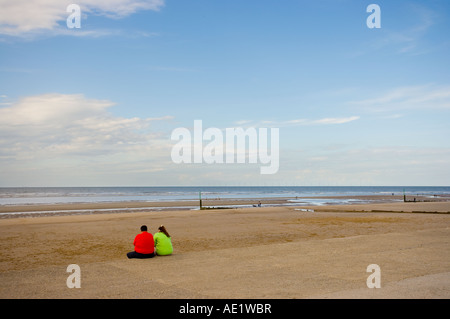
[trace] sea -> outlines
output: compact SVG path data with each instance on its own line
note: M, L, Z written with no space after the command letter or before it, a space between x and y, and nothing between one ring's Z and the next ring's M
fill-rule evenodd
M21 205L54 204L117 202L131 202L135 201L148 202L198 201L200 197L205 200L210 199L250 199L261 200L269 198L289 198L293 201L299 200L303 203L311 205L322 205L329 202L333 199L326 199L320 197L330 197L341 196L346 198L332 200L331 204L346 204L351 201L353 196L389 195L424 196L432 197L441 196L450 196L450 186L324 186L220 186L170 187L165 187L0 187L0 205Z

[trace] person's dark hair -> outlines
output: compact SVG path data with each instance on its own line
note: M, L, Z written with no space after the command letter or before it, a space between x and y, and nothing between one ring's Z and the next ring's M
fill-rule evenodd
M142 231L147 231L148 229L146 225L142 225L140 229Z
M170 237L170 236L166 229L162 224L158 229L162 232L168 237Z

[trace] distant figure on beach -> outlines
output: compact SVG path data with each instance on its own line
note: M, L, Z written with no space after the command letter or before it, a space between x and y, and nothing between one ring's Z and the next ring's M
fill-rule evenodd
M159 232L155 233L154 236L155 250L157 255L162 256L171 255L173 252L173 247L171 242L171 238L165 227L165 226L162 225L158 228Z
M154 252L154 239L152 234L148 233L148 229L146 225L142 225L140 229L141 233L137 235L134 240L133 245L135 246L135 250L126 254L129 259L134 258L141 258L139 259L148 258L152 258L156 256Z
M261 207L261 203L259 200L259 203L257 205L253 204L253 207Z

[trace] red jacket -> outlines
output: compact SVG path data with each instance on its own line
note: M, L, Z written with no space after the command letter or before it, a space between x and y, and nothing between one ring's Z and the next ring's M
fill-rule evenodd
M136 236L134 240L135 251L138 253L145 254L150 254L154 252L154 241L153 236L152 234L145 231Z

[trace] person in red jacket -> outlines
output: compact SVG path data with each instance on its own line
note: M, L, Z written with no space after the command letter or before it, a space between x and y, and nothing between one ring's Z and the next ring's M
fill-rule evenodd
M142 225L140 229L141 233L136 236L134 240L133 245L135 246L135 250L126 254L129 259L134 258L151 258L155 256L154 249L154 242L153 235L147 232L147 225Z

